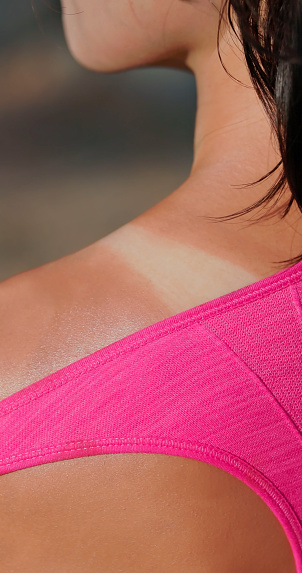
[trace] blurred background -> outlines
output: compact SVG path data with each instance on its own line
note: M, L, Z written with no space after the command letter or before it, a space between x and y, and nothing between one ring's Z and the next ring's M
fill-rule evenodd
M116 229L157 203L179 186L189 175L193 158L193 143L196 96L194 76L186 72L165 68L145 68L109 74L103 74L84 69L74 61L68 51L62 29L59 0L35 0L34 10L30 0L0 0L0 180L0 280L56 259L85 247Z

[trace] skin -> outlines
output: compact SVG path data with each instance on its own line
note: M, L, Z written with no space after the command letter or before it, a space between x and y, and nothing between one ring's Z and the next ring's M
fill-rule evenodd
M272 219L248 226L248 218L215 225L203 217L226 215L248 206L265 194L273 180L243 191L232 186L254 181L269 171L280 159L267 119L251 85L239 44L226 28L221 39L222 59L228 71L245 85L231 79L222 67L215 48L219 12L207 0L63 0L63 26L69 50L75 59L86 68L105 73L145 66L163 65L186 70L196 76L197 106L192 169L186 181L165 199L126 225L82 250L7 280L0 285L0 390L2 399L57 370L140 329L277 272L274 262L297 255L301 250L301 218L295 207L282 222L277 213ZM163 573L296 573L292 552L280 523L259 496L243 482L216 467L187 458L138 453L96 456L46 464L0 476L0 572L28 573L53 572L133 573L140 571ZM283 201L291 197L287 189Z
M273 263L298 255L302 249L301 235L302 221L298 208L294 206L285 220L281 221L280 214L254 225L248 225L249 216L217 224L202 219L206 216L218 216L230 214L247 207L266 194L274 178L243 190L231 186L257 181L280 161L280 154L268 120L251 84L239 41L227 26L222 26L220 41L221 56L227 70L237 81L228 76L219 59L216 44L220 3L215 5L205 0L145 0L141 1L115 0L110 2L103 0L91 0L88 4L82 0L66 0L63 7L63 24L67 43L74 58L85 67L105 73L143 66L163 65L184 69L195 75L197 90L197 108L194 139L194 155L191 173L187 180L166 199L130 223L131 227L140 226L148 242L154 233L164 241L169 238L237 265L238 288L244 286L245 277L240 278L240 268L250 272L256 281L281 269ZM290 190L286 188L281 204L290 198ZM263 213L258 209L251 214L255 217Z

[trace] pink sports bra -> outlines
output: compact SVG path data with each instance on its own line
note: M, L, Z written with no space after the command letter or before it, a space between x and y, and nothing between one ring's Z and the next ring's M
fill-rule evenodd
M142 452L187 457L217 466L242 480L262 498L280 522L290 543L298 573L302 572L302 281L302 262L248 286L153 324L59 370L0 401L0 475L30 467L67 459L111 453Z

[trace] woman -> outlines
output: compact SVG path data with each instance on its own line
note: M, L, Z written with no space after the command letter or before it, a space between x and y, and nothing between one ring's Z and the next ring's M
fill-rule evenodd
M286 140L286 121L301 95L297 73L297 59L286 67L283 52L291 25L295 42L299 31L299 19L283 13L283 1L268 3L265 40L272 35L277 43L266 42L267 57L261 47L260 13L257 2L233 2L233 28L226 19L219 21L224 7L201 0L89 0L64 0L63 27L70 52L82 66L100 72L112 72L142 66L173 66L195 73L198 100L192 170L187 180L164 200L114 232L81 251L4 281L1 286L1 495L1 572L44 573L82 572L127 573L145 572L302 573L301 322L302 273L301 198L296 144L299 140L299 115L292 116L288 126L292 140ZM281 162L287 176L274 191L283 190L284 201L253 224L245 215L236 220L222 218L248 209L269 193L273 180L263 177ZM284 108L291 78L295 77L296 98ZM290 208L283 219L279 209L291 202ZM276 114L278 139L272 137ZM261 56L265 74L257 64L257 54ZM277 90L270 89L278 73ZM243 186L261 179L258 185Z

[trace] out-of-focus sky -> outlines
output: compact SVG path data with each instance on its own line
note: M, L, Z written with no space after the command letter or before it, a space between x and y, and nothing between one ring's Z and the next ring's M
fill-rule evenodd
M0 0L0 280L58 258L87 246L140 214L172 192L188 177L193 159L193 142L196 99L194 76L186 72L167 68L144 68L109 74L98 73L81 67L68 52L61 25L60 3L56 0L35 0L35 15L30 0Z

